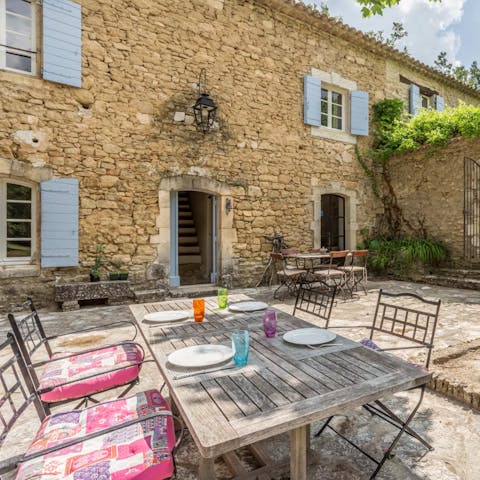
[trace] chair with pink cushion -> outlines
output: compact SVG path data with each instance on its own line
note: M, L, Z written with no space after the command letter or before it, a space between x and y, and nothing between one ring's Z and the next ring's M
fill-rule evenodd
M173 454L181 439L176 440L173 417L170 407L158 390L148 390L126 397L94 405L84 409L78 409L47 415L43 403L35 392L25 363L13 335L9 332L7 340L0 346L0 356L4 363L0 365L0 405L10 404L11 409L0 409L0 447L5 448L7 434L14 431L15 423L32 402L37 411L41 424L25 454L10 457L0 463L0 476L17 468L16 480L74 480L92 478L102 478L110 480L162 480L174 477L175 467Z
M30 298L26 303L17 305L17 308L28 309L28 313L16 318L12 312L8 314L9 321L20 350L25 361L36 390L49 413L49 404L77 399L93 400L92 395L122 386L125 387L119 396L125 395L137 381L144 358L144 352L142 346L132 340L92 348L72 353L53 353L49 341L64 335L82 334L99 328L97 327L75 332L69 332L61 335L47 336L33 303ZM32 357L38 350L44 348L47 352L48 360L36 363L32 362ZM131 324L136 329L132 322L113 322L108 325Z

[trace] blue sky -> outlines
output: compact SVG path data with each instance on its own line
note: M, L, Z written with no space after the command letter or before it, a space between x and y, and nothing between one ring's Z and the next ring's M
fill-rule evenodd
M446 51L451 62L464 65L469 67L474 59L480 61L480 48L478 42L478 33L480 29L480 0L444 0L440 3L433 3L426 0L401 0L400 4L392 8L385 10L383 16L375 16L368 19L362 19L360 12L360 6L353 0L303 0L307 3L325 4L329 7L331 15L341 17L345 23L364 31L383 30L386 36L390 34L393 21L402 22L409 34L402 43L396 45L401 48L406 46L410 54L425 63L432 65L440 51Z

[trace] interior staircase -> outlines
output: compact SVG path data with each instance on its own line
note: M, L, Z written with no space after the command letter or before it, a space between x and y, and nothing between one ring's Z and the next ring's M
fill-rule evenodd
M178 195L178 253L179 251L178 261L180 265L189 264L201 264L202 260L193 214L191 209L189 196L187 192L179 192Z

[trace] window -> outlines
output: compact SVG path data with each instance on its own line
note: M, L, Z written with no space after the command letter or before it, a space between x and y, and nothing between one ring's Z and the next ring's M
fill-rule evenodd
M427 108L432 108L433 104L432 103L432 97L422 94L421 96L422 108L429 109Z
M30 262L34 250L35 230L35 206L34 191L32 187L25 184L16 183L0 179L0 263L26 263Z
M338 92L330 89L322 88L321 91L321 125L324 127L330 128L342 131L344 130L344 96Z
M0 68L27 73L35 74L36 58L35 9L32 2L24 0L0 0Z

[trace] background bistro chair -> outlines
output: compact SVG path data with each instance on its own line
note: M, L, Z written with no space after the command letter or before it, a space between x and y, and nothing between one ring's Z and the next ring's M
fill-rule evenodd
M13 456L0 462L0 476L19 467L15 480L25 480L33 478L55 480L71 480L83 478L120 478L124 480L144 478L166 479L174 476L175 468L173 454L182 437L183 427L176 442L172 412L168 404L157 390L149 390L132 396L94 405L82 410L67 411L47 416L42 403L35 392L25 363L13 335L9 333L6 340L0 347L0 357L4 361L0 368L0 447L4 448L9 433L23 413L33 402L41 424L25 454Z
M297 311L308 313L325 321L325 328L328 328L329 322L336 293L336 286L328 284L322 281L318 281L313 284L302 284L298 291L293 312L294 317Z
M343 251L332 251L329 253L330 257L328 265L326 265L319 270L313 271L314 275L326 283L335 285L337 287L337 291L349 296L351 296L351 292L349 289L347 282L347 274L339 268L344 266L349 250L345 250Z
M344 271L347 277L346 280L349 284L349 288L352 292L357 291L360 286L366 295L367 293L367 280L368 282L367 272L368 250L353 250L347 257L344 266L338 266L337 269Z
M17 319L12 312L8 314L9 322L32 379L35 389L44 403L46 411L49 414L49 404L53 403L70 401L74 399L89 399L96 402L91 396L96 393L112 389L121 386L125 387L119 396L125 395L138 380L139 373L144 359L143 347L136 342L128 341L86 349L73 353L53 353L49 341L62 336L78 333L85 333L99 328L97 327L84 329L76 332L69 332L61 335L47 336L31 298L26 302L15 307L20 308L27 308L29 312ZM33 364L32 357L36 351L44 347L49 359ZM119 324L131 324L136 328L132 322L115 322L108 325ZM42 368L38 375L37 368Z
M433 301L424 299L416 294L406 293L388 293L380 289L378 298L373 323L370 329L370 337L359 342L366 347L380 352L395 351L406 351L412 349L422 349L425 355L422 364L414 363L419 368L428 369L434 344L433 343L440 310L441 300ZM366 410L396 427L399 431L380 460L376 459L331 426L330 422L333 417L329 418L315 436L318 436L328 427L378 465L369 479L375 478L385 462L391 455L402 434L406 433L420 442L430 450L434 449L427 441L409 426L420 406L424 396L425 385L411 388L420 394L418 400L411 412L403 419L382 401L378 400L371 404L363 405ZM401 345L382 349L372 338L377 334L394 336L401 340Z
M275 291L273 296L277 299L277 294L282 287L285 287L290 294L296 294L298 287L301 283L307 272L307 270L298 268L287 268L284 256L280 253L271 253L271 258L279 283L279 285Z

